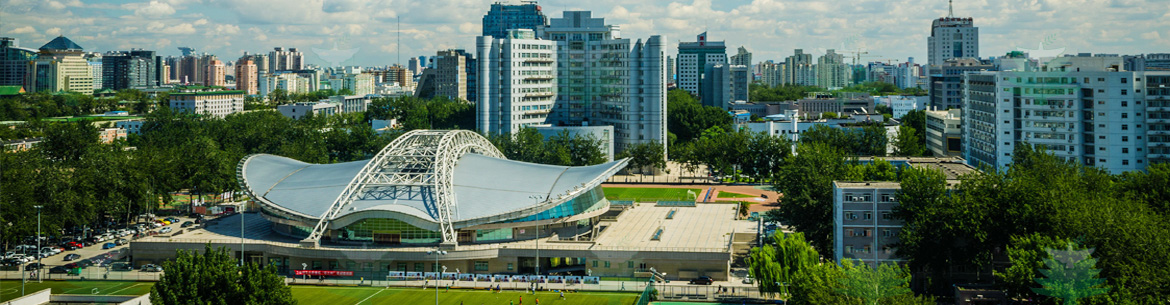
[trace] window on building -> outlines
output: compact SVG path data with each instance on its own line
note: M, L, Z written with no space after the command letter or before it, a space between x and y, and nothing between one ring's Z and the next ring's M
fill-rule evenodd
M1126 89L1122 89L1121 91L1121 95L1128 95L1128 90Z
M475 261L474 264L474 270L477 271L489 271L489 262L487 261Z
M873 219L872 218L872 213L870 212L866 212L864 215L864 219L867 220Z
M592 260L592 267L597 268L598 266L598 261L594 260L593 262Z
M604 267L606 268L610 268L611 266L610 261L605 261L604 263Z
M1129 160L1122 160L1122 165L1129 165Z
M1128 101L1122 101L1121 104L1122 107L1127 107L1128 105Z
M1125 119L1128 118L1128 113L1121 113L1121 118Z
M890 212L881 212L881 216L883 220L891 220L892 218L892 213Z
M514 268L514 264L512 263L508 263L507 266L507 270L513 270ZM596 262L594 262L594 267L596 267Z
M1128 83L1128 79L1126 78L1122 78L1120 79L1121 83L1124 83L1122 84L1127 83Z
M1124 154L1128 154L1129 152L1129 148L1122 148L1122 153Z
M1128 136L1122 136L1122 141L1124 142L1128 142Z

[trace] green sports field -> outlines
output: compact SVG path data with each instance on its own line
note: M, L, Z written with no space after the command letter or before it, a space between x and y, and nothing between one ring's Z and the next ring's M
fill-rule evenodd
M697 195L701 193L701 189L669 188L620 188L604 187L603 190L607 199L612 200L628 200L651 201L675 201L694 200ZM694 195L686 193L690 190Z
M630 293L590 292L566 293L566 300L561 300L558 292L539 292L535 295L514 291L505 291L501 293L495 293L483 290L471 290L453 289L449 291L442 290L438 292L439 304L456 305L479 305L483 304L504 305L519 305L521 296L525 304L535 305L538 298L541 304L558 305L620 305L635 304L638 294ZM435 300L435 291L431 289L424 290L412 288L346 287L307 286L292 286L293 295L300 305L396 304L432 304Z
M33 281L26 283L25 292L28 295L47 288L52 289L51 293L56 294L85 294L108 295L132 295L136 296L145 294L150 292L153 282L111 281L45 281L41 283ZM18 280L5 280L0 282L0 302L7 301L21 296L21 282Z
M736 193L721 191L717 194L718 199L719 198L751 198L760 197L756 195L752 195Z

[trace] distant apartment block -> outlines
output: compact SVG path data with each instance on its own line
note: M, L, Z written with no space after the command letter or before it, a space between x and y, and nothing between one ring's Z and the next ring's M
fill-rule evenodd
M807 86L817 86L817 70L811 54L804 53L802 49L796 49L793 56L788 56L784 66L786 70L784 74L785 76L784 84L793 84Z
M1017 145L1029 145L1045 149L1061 158L1104 169L1112 173L1145 169L1150 163L1170 162L1170 100L1170 71L1156 71L1137 72L1123 70L1121 56L1067 56L1057 58L1035 69L1029 68L995 72L970 72L965 80L962 122L963 155L971 165L1003 168L1011 163L1013 151Z
M205 115L222 118L230 114L243 111L244 99L244 92L239 90L227 90L225 91L198 91L176 92L170 93L170 108L177 111Z
M281 47L276 47L273 51L269 52L268 58L269 62L268 69L268 73L279 71L292 71L305 69L305 65L303 57L303 53L296 48L290 48L286 49Z
M950 109L948 110L929 110L925 111L926 119L925 133L926 137L926 148L936 157L962 157L962 117L961 119L962 111L959 109Z

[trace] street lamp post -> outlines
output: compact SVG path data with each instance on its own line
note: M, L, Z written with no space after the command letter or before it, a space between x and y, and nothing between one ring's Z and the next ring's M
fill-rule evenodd
M427 252L428 255L434 255L435 259L435 266L438 266L439 262L439 256L448 254L446 253L448 252L440 250L436 249L437 250L432 250ZM441 278L441 271L436 278L435 293L435 304L438 305L438 298L439 282ZM432 269L438 271L439 268Z
M245 264L244 259L245 254L244 249L244 216L243 209L244 205L242 203L239 215L240 215L240 225L241 223L240 230L241 234L240 241L240 265L242 268Z
M38 259L37 260L38 267L37 270L37 279L39 284L41 281L40 270L42 266L43 268L42 259L43 257L41 247L41 217L43 206L39 205L33 207L37 209L38 216L37 229L37 248L34 252L36 253Z

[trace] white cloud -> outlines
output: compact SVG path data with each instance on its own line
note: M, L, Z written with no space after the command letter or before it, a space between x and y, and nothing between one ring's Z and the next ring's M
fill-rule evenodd
M193 34L197 31L191 23L184 23L173 25L169 25L156 21L148 24L146 28L147 31L159 34L170 35L174 35Z
M125 9L132 10L135 16L146 18L159 18L173 15L176 11L170 4L157 1L149 1L151 2L139 3L129 3L122 6Z
M36 31L33 27L29 26L22 26L24 27L19 27L8 31L8 33L13 34L34 34L37 32Z
M240 29L238 26L229 24L219 24L214 27L213 33L216 35L234 35L239 33Z
M204 25L208 23L208 20L206 19L199 19L194 22L194 25L198 26L200 25Z
M54 27L45 31L45 32L48 36L53 37L61 35L62 31L62 29L58 27Z

